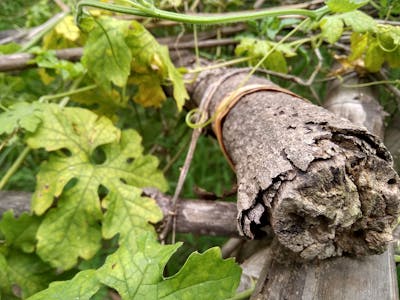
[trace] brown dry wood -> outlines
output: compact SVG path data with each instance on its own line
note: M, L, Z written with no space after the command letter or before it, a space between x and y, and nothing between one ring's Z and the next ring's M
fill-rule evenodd
M393 250L391 248L383 254L359 258L350 258L346 257L330 259L309 264L300 263L282 264L276 261L267 261L252 299L398 299L397 275L393 257ZM331 90L327 98L326 106L340 116L348 118L359 124L368 128L376 134L383 135L382 125L384 116L383 111L370 89L345 88L337 84ZM358 78L347 79L345 83L358 83ZM287 287L284 289L279 287L283 285Z
M238 223L242 234L249 238L260 237L271 227L282 245L304 259L325 258L349 254L362 255L383 253L392 237L392 228L396 224L399 213L399 177L392 168L391 156L382 143L373 135L364 129L336 116L322 108L287 94L273 91L263 91L247 95L230 111L223 125L223 142L234 164L238 179ZM221 83L217 80L233 70L221 70L203 72L190 90L195 100L201 99L208 86L218 81L219 88L213 98L209 114L213 115L218 104L241 84L245 78L246 74L234 74ZM252 76L246 84L263 84L272 85L270 81Z
M251 299L254 300L279 300L283 299L292 300L302 299L305 300L351 300L355 299L360 300L370 300L374 299L385 300L391 300L398 299L398 294L396 270L393 258L393 251L389 250L382 254L364 257L354 258L345 257L329 259L312 263L300 263L282 264L275 260L269 260L265 266L257 284L256 289Z
M237 212L235 203L220 201L214 201L181 199L177 211L177 231L183 233L189 233L206 235L238 237L235 219ZM24 212L29 212L30 208L30 204L31 194L24 192L0 191L0 216L9 209L13 209L15 215L18 216ZM171 197L167 196L156 190L151 188L146 188L143 193L149 197L154 198L162 211L164 216L168 216L171 210Z
M271 248L253 241L249 244L239 243L241 248L238 253L230 248L229 252L241 256L243 272L241 282L241 290L248 288L251 284L251 278L258 280L257 287L251 299L364 299L398 299L396 272L392 248L383 254L356 258L343 257L328 259L311 263L292 261L287 250L275 241ZM361 100L368 100L362 102L358 110L361 116L356 115L351 111L351 116L357 121L363 120L359 124L371 128L377 133L382 134L382 119L384 115L381 108L373 103L373 96L370 91L360 90L356 93L362 93ZM348 107L342 107L338 110L337 102L341 100L334 97L352 99L356 91L347 88L345 92L332 90L329 99L330 104L335 103L334 108L337 113L348 116ZM234 115L243 123L243 117L255 114L253 109L250 113L241 111L242 115L238 112ZM204 76L199 81L211 82L221 75L214 75ZM281 115L279 110L269 115L276 120ZM362 117L366 109L369 116L366 120ZM275 101L282 104L279 100L281 95L275 95ZM249 135L258 128L254 128L245 133ZM279 138L286 138L283 132ZM266 118L258 118L258 122ZM267 138L271 135L264 133ZM234 89L238 85L232 84ZM350 124L350 130L354 130ZM363 105L366 101L368 105ZM260 109L259 105L255 109Z

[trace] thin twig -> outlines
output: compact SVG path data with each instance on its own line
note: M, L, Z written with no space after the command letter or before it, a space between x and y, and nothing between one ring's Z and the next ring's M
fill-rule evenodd
M70 9L62 0L53 0L57 5L58 6L59 6L62 11L67 13L71 10Z
M400 110L400 90L391 84L385 83L385 87L395 96L395 101L396 99L398 109ZM375 75L380 79L386 81L390 80L389 79L387 75L381 70Z

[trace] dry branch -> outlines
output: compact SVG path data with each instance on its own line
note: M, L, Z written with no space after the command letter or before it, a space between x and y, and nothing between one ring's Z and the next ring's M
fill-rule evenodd
M352 299L366 300L371 299L398 299L397 276L393 255L393 248L391 247L386 253L360 258L341 257L310 263L289 262L283 263L272 259L264 260L263 270L249 264L253 261L252 256L248 261L247 268L252 267L251 271L256 271L256 277L258 281L255 291L251 299ZM363 126L374 129L376 133L382 133L384 129L373 125L382 124L383 118L382 109L376 109L378 104L370 89L346 88L336 83L328 97L328 107L335 111L339 116L348 117L357 121ZM272 256L282 248L278 245L275 249L271 248L263 251L263 253L256 254L256 258L263 254ZM357 77L349 80L357 82ZM370 116L366 119L364 118L366 114ZM359 95L359 99L353 98Z
M238 222L241 233L248 238L261 237L271 227L282 245L304 259L325 258L347 254L360 255L383 253L392 237L392 229L397 222L399 212L399 177L393 169L391 156L379 139L366 130L334 115L326 110L285 92L274 91L275 86L267 80L252 76L245 85L265 85L273 90L255 91L241 97L241 101L234 106L225 119L222 127L223 143L235 167L238 179ZM201 99L208 86L218 83L219 87L213 98L210 108L209 114L214 115L219 104L241 85L246 76L235 71L225 70L203 72L196 83L191 88L192 97L196 100Z
M179 205L177 211L176 227L177 232L219 236L238 236L235 219L237 212L235 203L219 201L194 200L180 199ZM30 204L31 194L26 192L0 191L0 217L6 211L12 209L17 217L24 212L30 212ZM172 209L171 204L171 197L163 194L155 189L148 188L144 190L144 195L155 199L162 211L165 219L170 214Z

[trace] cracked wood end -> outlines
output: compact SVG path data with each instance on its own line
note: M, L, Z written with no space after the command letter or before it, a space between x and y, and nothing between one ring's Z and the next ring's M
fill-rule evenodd
M241 233L250 239L262 237L265 231L272 229L281 244L304 259L324 258L346 255L369 255L383 252L392 238L392 228L397 222L400 210L399 201L400 179L393 169L391 156L379 139L361 127L334 115L321 107L302 101L288 94L271 91L262 91L245 95L229 113L223 123L223 140L228 153L234 163L238 180L238 226ZM241 84L246 74L235 74L222 83L215 94L210 105L210 114L212 116L219 102ZM222 69L203 73L191 90L194 99L201 99L205 88L230 71ZM270 81L253 76L246 84L265 84L272 85Z

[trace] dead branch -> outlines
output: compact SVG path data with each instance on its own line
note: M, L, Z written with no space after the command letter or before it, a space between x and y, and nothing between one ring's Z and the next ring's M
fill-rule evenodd
M176 214L176 231L182 233L189 233L205 235L226 236L238 237L235 219L237 213L236 204L231 202L215 201L180 199ZM30 212L30 204L31 194L26 192L0 191L0 216L6 211L12 209L17 217L24 212ZM144 189L144 195L155 199L163 212L164 218L170 215L172 210L171 197L163 194L155 189L149 188Z
M305 259L324 258L349 254L360 255L383 253L392 237L392 230L400 213L399 198L399 177L393 169L391 157L384 145L373 135L364 129L336 116L322 108L314 105L280 89L265 79L251 77L244 86L262 86L258 91L254 90L240 96L241 100L229 111L222 124L222 143L236 170L238 181L238 224L242 234L248 238L261 237L272 228L280 243L287 249ZM193 99L201 99L207 87L218 82L219 88L213 96L209 114L213 115L220 111L220 103L229 99L231 93L244 84L246 74L226 69L202 72L197 81L190 89ZM226 77L230 71L232 76L221 82L220 77Z

